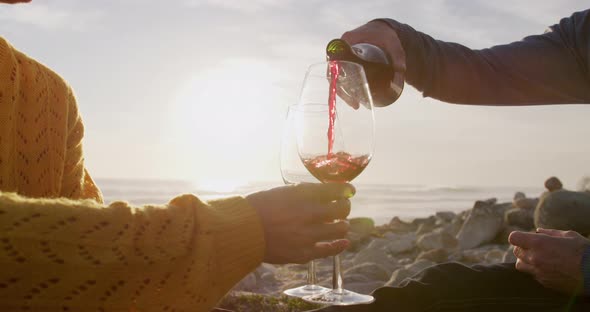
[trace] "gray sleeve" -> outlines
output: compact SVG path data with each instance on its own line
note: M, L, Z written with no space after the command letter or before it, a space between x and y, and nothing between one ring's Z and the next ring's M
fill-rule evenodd
M406 53L407 69L406 78L408 83L420 90L426 96L453 103L491 105L525 105L590 103L589 49L590 39L590 9L565 18L542 34L527 37L520 41L480 50L473 50L456 43L439 41L406 25L390 19L379 19L389 24L397 32Z

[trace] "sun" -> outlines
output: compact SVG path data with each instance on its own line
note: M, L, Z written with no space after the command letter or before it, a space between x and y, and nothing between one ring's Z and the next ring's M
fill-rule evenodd
M165 136L174 148L175 159L183 159L174 165L178 167L177 172L203 190L219 192L233 192L237 187L252 182L267 181L279 175L278 156L280 148L280 136L284 114L283 99L274 83L277 79L277 70L258 60L241 59L222 62L216 66L199 71L179 88L177 97L171 103Z

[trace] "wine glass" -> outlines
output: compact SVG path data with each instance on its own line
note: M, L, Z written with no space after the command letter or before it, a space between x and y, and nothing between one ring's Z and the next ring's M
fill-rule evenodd
M315 178L309 173L303 165L299 157L297 146L295 127L295 111L289 107L285 124L281 143L280 162L281 175L285 184L288 185L305 182L315 182ZM285 290L283 293L289 296L297 297L301 298L305 296L317 294L328 291L328 288L317 285L317 281L315 271L315 264L312 259L308 264L307 283L302 286Z
M303 164L312 175L322 183L345 183L350 182L359 175L370 162L374 149L374 125L373 104L363 67L356 63L341 61L331 61L311 65L306 74L298 103L292 108L297 138L298 154ZM373 302L373 296L360 294L343 289L340 258L337 254L334 258L332 291L303 297L304 300L316 303L336 305L347 305Z

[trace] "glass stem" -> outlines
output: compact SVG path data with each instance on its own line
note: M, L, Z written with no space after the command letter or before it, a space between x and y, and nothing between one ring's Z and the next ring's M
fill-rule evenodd
M335 255L333 258L333 292L338 294L342 294L343 292L343 280L341 270L341 264L340 255Z
M314 260L311 260L308 264L307 281L307 285L316 285L317 282L316 277L315 263Z

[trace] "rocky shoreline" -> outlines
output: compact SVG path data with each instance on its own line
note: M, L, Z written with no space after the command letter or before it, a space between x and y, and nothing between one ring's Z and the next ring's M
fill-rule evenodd
M575 192L564 190L559 179L552 177L545 182L546 192L536 197L527 197L523 192L516 192L512 202L499 203L495 198L476 201L471 209L458 213L442 211L428 217L405 221L395 216L388 224L376 226L371 218L355 218L350 220L351 229L349 234L350 248L341 254L345 288L367 294L381 286L396 286L403 280L430 266L440 263L454 261L468 265L511 262L516 260L507 241L508 235L515 230L530 231L538 227L575 230L585 235L590 234L590 193L586 191ZM295 302L282 297L283 290L306 283L306 265L281 265L262 264L259 268L244 278L220 306L240 310L228 302L235 302L236 298L254 293L262 297L283 298L275 301L282 308L268 308L268 311L301 311L315 307L295 304L293 308L287 307ZM323 286L331 287L332 259L316 260L318 282ZM251 311L244 307L243 311ZM290 302L285 305L280 302Z

